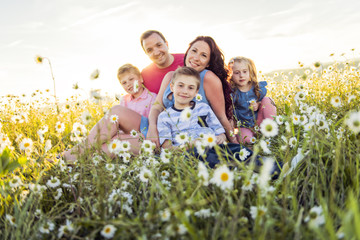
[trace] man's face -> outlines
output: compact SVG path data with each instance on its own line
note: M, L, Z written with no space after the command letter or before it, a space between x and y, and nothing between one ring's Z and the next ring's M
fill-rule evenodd
M170 60L170 55L168 49L168 43L163 40L158 34L154 33L147 38L143 40L143 47L145 52L149 57L159 68L163 68L168 66L171 59Z

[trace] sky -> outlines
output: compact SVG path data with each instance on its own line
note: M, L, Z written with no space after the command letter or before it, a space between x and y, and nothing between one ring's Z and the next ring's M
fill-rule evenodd
M141 69L151 63L141 48L139 37L145 31L151 29L159 30L167 39L171 53L185 52L190 42L198 36L204 35L213 37L224 53L226 61L235 56L243 56L253 59L258 70L264 72L297 67L299 61L309 65L316 61L328 62L334 60L342 60L360 57L360 0L304 0L254 0L250 1L238 0L221 1L187 0L178 1L164 0L134 0L130 1L114 0L97 1L93 0L0 0L0 96L9 94L18 95L25 94L29 95L35 91L49 89L53 94L53 82L48 61L44 60L43 64L36 64L35 60L36 54L50 59L55 80L56 94L60 100L79 92L86 96L91 89L100 89L103 94L124 93L116 77L117 70L122 64L131 63ZM100 73L98 80L90 80L90 75L95 69L99 69ZM76 91L71 88L77 82L81 90ZM329 57L331 53L335 54L333 58Z

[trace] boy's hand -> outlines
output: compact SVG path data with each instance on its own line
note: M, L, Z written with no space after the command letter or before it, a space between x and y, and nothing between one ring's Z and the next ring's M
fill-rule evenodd
M226 140L226 135L225 134L221 134L217 136L216 137L216 144L221 144L225 142Z

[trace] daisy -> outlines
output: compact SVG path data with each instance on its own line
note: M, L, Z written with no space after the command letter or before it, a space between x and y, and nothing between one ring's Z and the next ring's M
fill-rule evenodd
M201 101L202 99L202 95L198 94L197 94L195 98L197 101Z
M45 145L44 148L45 152L47 152L52 148L52 144L50 139L49 139L45 141Z
M118 155L121 159L122 157L123 162L125 163L129 163L131 159L131 154L127 152L125 152L123 153Z
M308 223L309 227L316 228L325 223L325 219L323 215L323 211L321 206L314 206L314 207L310 209L309 215L303 220Z
M142 168L139 174L139 177L142 182L148 183L149 179L152 177L152 173L149 169L145 168Z
M254 144L256 141L257 140L256 137L251 137L250 139L250 143Z
M187 133L186 132L184 133L180 133L175 136L175 140L178 144L182 145L188 142L189 142L190 139Z
M176 228L174 229L177 234L180 235L184 235L187 231L187 230L184 224L180 224L174 227Z
M240 160L243 161L246 159L247 159L247 158L250 154L249 150L248 152L246 148L243 148L239 153Z
M69 235L74 229L72 222L67 219L66 222L66 224L61 226L59 229L58 236L59 240L65 233L65 235Z
M196 217L203 218L207 218L211 216L211 210L209 209L202 209L196 212L194 212L194 214Z
M165 164L170 162L171 152L170 153L169 149L166 149L162 148L161 151L160 158L163 163L165 163Z
M294 125L298 125L300 122L300 116L296 114L293 114L292 117L292 121Z
M232 173L226 165L221 165L223 166L218 167L214 172L213 178L209 181L224 190L228 189L232 189L233 185L233 181L234 177L233 172Z
M275 117L275 121L276 121L278 125L282 125L284 123L284 119L283 116L279 116L281 115Z
M135 138L136 137L138 136L138 132L135 130L131 130L130 133L131 136Z
M169 209L164 209L164 210L159 212L161 219L163 222L169 221L171 216L171 211L170 213Z
M308 121L308 119L306 115L300 115L299 118L300 125L304 126Z
M49 234L50 232L54 230L55 225L54 223L50 221L46 221L46 222L42 224L39 228L39 231L43 234Z
M208 182L209 176L209 174L207 168L203 162L199 162L198 165L198 176L200 180L203 184L204 186L208 186L209 180Z
M274 166L275 160L272 158L264 158L264 163L261 169L261 172L259 176L258 183L261 188L266 188L272 172Z
M139 84L138 80L136 80L134 81L133 90L135 93L138 92L139 88Z
M105 225L101 232L101 234L104 238L108 239L113 238L117 229L112 225L110 223L109 225Z
M167 179L169 176L170 175L168 171L164 170L160 173L162 179Z
M109 145L108 143L108 148L109 152L113 154L117 154L120 150L121 145L121 141L117 139L114 139Z
M20 149L28 153L30 153L32 150L33 145L33 141L29 138L25 138L21 141L20 145Z
M360 112L354 112L350 113L349 117L346 121L346 124L349 128L352 131L356 134L360 132Z
M342 105L341 100L339 96L334 96L336 97L332 97L330 103L333 105L331 106L337 107L341 107Z
M15 226L17 226L16 222L16 218L9 214L6 214L6 219L9 221L10 225Z
M306 94L305 92L301 91L299 91L295 96L294 100L298 103L300 101L301 101L305 100Z
M155 143L151 142L153 141L148 140L144 140L141 146L142 151L144 151L144 152L149 154L153 154L153 150L154 150L156 146Z
M56 195L54 196L55 200L59 200L63 193L62 189L60 188L59 187L56 191Z
M357 97L354 95L350 95L348 98L348 103L349 103L354 99Z
M260 125L260 130L262 134L266 137L273 137L277 135L279 131L278 129L278 125L274 120L267 118L268 119L264 119Z
M311 131L314 125L314 124L315 123L311 122L306 124L305 123L304 130L308 132L309 131Z
M206 146L203 142L204 141L197 141L195 142L196 148L196 150L199 155L203 155L205 154Z
M296 146L297 142L297 138L295 137L293 137L289 139L289 146L292 148Z
M102 90L99 89L92 89L90 92L90 98L93 102L98 103L102 98L100 91Z
M131 145L129 141L122 141L120 147L121 150L125 152L127 152L131 149Z
M267 208L264 206L262 205L258 207L254 206L251 206L250 209L250 213L253 219L255 220L257 217L261 217L265 215L267 211Z
M98 78L100 73L98 69L96 69L91 73L90 78L92 80L94 80Z
M97 166L99 162L105 160L99 155L95 155L94 157L93 155L92 162L93 162L95 166Z
M271 154L271 151L268 147L268 145L266 141L262 140L260 142L260 146L266 155L267 154Z
M181 112L180 117L181 121L188 121L190 120L192 115L192 111L191 111L190 107L188 107L184 108Z
M106 169L111 172L115 170L115 164L107 163L105 166Z
M57 188L60 184L60 180L56 177L51 176L51 179L48 180L46 184L48 187L53 188Z
M16 188L22 185L22 182L19 176L14 176L9 182L10 187L12 188Z
M90 113L87 111L83 112L83 113L81 117L82 121L84 125L88 125L91 121L92 117Z
M203 141L202 141L205 146L210 148L215 146L216 144L216 136L214 134L210 133L206 134L203 137Z
M112 123L116 124L119 118L116 114L114 114L110 116L110 120Z
M65 129L65 124L58 121L55 126L55 130L59 133L62 133Z

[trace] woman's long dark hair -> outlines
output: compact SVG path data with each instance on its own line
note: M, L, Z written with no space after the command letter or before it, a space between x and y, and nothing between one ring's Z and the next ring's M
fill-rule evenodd
M225 102L225 112L228 119L232 119L233 114L232 107L232 102L230 94L232 91L227 80L229 72L225 65L224 59L224 55L221 50L217 45L214 40L214 39L208 36L199 36L189 44L189 47L186 52L184 58L184 65L186 65L185 61L189 50L194 43L200 41L204 41L209 45L210 49L210 60L207 69L211 71L221 79L224 96Z

